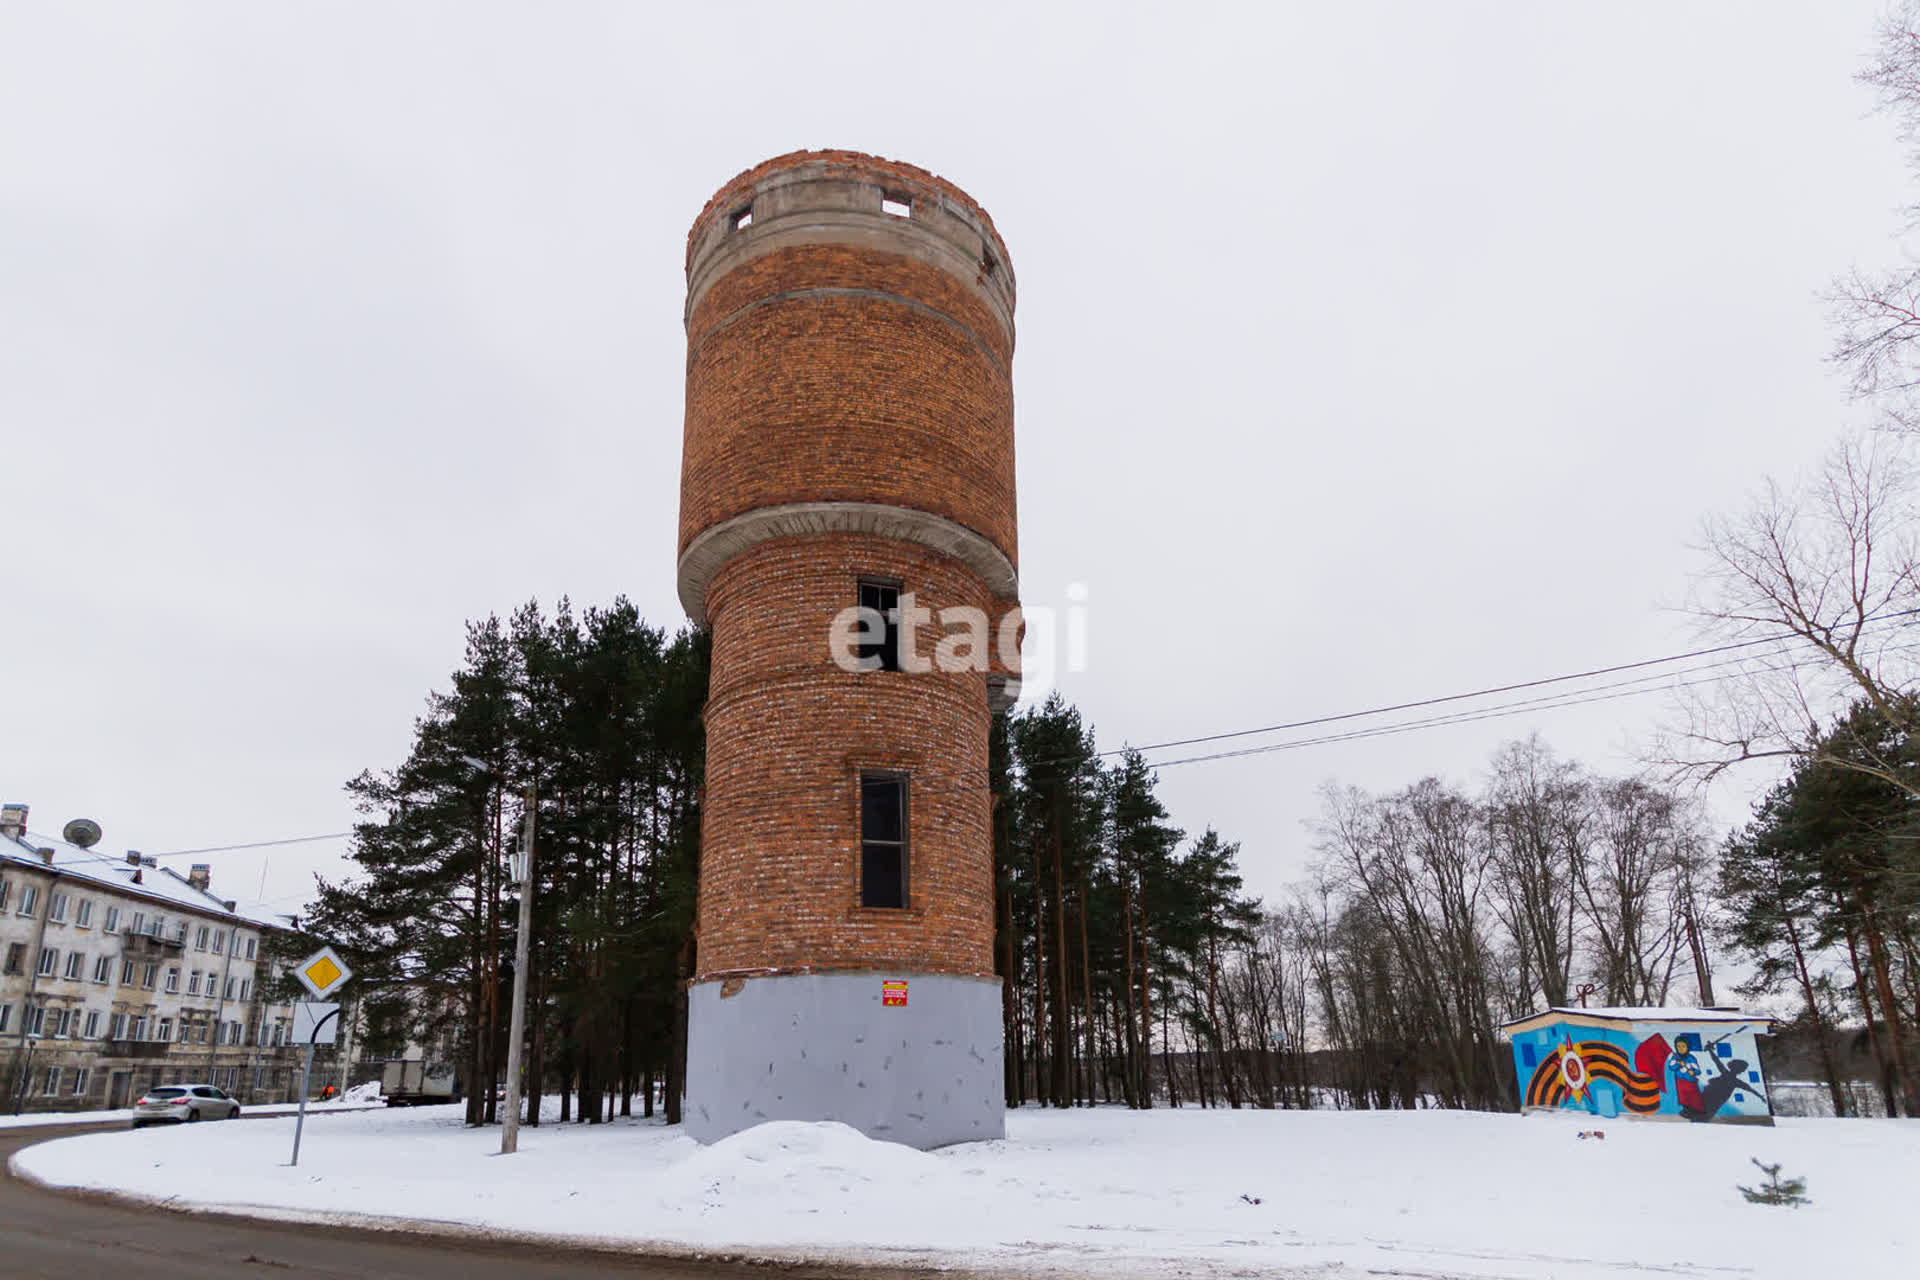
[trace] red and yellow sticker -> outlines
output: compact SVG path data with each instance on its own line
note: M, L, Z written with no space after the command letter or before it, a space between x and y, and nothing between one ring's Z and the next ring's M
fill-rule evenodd
M908 1003L908 982L904 980L885 980L882 984L882 1005L888 1007L905 1007Z

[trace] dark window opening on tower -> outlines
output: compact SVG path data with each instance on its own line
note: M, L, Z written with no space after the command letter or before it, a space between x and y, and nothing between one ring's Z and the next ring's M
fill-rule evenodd
M863 620L865 634L871 636L878 630L877 638L862 640L857 647L863 670L901 671L899 656L900 621L899 606L900 584L873 580L860 580L858 605L864 610L871 611Z
M737 231L745 229L752 225L753 215L751 205L734 212L731 220L733 229Z
M910 217L912 205L911 198L901 194L882 192L882 209L884 213L899 217Z
M996 273L997 263L991 252L982 250L982 275L990 277Z
M863 773L861 777L861 906L873 908L905 908L908 903L907 781L903 774Z

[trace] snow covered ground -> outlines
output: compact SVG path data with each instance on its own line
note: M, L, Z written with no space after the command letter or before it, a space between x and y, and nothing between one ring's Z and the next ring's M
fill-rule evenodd
M15 1155L15 1170L54 1185L120 1190L173 1203L320 1220L410 1219L662 1248L1092 1275L1386 1275L1549 1280L1632 1277L1911 1278L1920 1258L1920 1122L1794 1119L1772 1129L1606 1121L1603 1141L1576 1136L1595 1121L1453 1112L1015 1111L1007 1140L924 1153L867 1139L839 1124L768 1124L705 1148L658 1122L620 1121L597 1127L550 1124L523 1130L518 1156L498 1157L498 1130L466 1130L455 1107L336 1114L308 1128L298 1169L286 1167L292 1120L105 1133L38 1145ZM1747 1205L1735 1187L1758 1179L1751 1156L1806 1178L1813 1204L1799 1209Z

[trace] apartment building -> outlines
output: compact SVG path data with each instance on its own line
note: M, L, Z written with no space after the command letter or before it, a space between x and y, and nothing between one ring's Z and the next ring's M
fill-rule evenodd
M95 848L100 828L87 821L68 823L60 839L29 829L26 805L0 807L0 1113L122 1108L148 1087L182 1080L211 1081L245 1102L288 1101L298 1088L299 1055L291 1043L292 1005L266 999L279 975L265 942L292 919L214 892L208 865L194 865L186 876L134 851L114 858Z

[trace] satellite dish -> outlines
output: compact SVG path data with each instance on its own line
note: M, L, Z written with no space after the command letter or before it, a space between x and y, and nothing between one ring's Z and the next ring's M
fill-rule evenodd
M68 822L63 828L62 837L66 842L84 849L92 847L101 840L103 832L99 824L91 819L79 818Z

